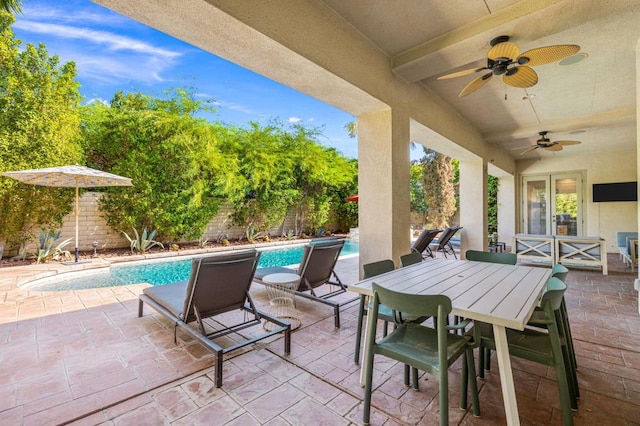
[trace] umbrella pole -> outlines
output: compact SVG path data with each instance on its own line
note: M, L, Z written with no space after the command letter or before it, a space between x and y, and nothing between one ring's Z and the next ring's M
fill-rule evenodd
M75 262L77 263L79 259L79 251L78 247L79 241L78 221L79 213L79 191L78 186L76 186L75 191L75 243L76 241L75 248Z

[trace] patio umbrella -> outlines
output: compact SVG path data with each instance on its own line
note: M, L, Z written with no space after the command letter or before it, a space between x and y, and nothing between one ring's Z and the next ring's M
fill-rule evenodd
M354 194L356 195L352 195L345 198L346 201L353 202L358 202L358 194Z
M78 262L78 242L79 188L114 186L132 186L131 179L102 171L78 165L37 169L3 172L2 175L18 180L24 183L42 186L75 188L75 262Z

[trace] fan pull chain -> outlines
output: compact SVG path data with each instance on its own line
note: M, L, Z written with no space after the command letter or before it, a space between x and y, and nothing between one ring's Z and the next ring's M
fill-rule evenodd
M507 101L507 92L506 85L504 86L505 92L504 100Z

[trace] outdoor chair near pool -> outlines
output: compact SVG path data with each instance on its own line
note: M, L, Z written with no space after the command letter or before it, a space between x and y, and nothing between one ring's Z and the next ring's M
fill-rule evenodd
M434 254L429 246L440 231L439 229L427 229L422 231L410 249L414 252L421 254L425 258L428 256L433 258Z
M299 286L296 290L296 295L331 306L334 310L334 320L336 329L340 327L340 307L359 299L359 296L342 300L336 300L332 298L346 292L347 288L335 273L334 268L345 242L344 240L330 240L330 241L306 244L304 248L301 262L297 270L279 266L260 268L256 271L254 280L260 283L266 275L277 273L295 273L301 277ZM327 292L316 292L321 287L332 286Z
M456 234L458 230L463 228L460 226L450 226L452 227L445 228L440 234L437 240L432 243L433 251L441 251L446 259L447 254L452 254L456 260L457 258L453 245L452 246L451 242L452 237Z
M229 352L277 334L284 333L284 354L290 354L290 336L291 328L290 323L268 315L257 310L249 294L250 288L260 255L255 249L250 249L222 255L215 255L193 259L188 281L145 288L139 298L139 317L143 316L143 306L145 302L174 323L174 342L176 342L176 330L180 327L215 353L215 387L222 387L223 355ZM261 323L262 320L270 321L279 326L270 332L257 335L249 339L242 338L239 342L223 348L215 339ZM215 324L205 324L205 320L234 310L242 310L244 321L230 326L222 325L225 320L216 319ZM190 324L196 322L197 328Z

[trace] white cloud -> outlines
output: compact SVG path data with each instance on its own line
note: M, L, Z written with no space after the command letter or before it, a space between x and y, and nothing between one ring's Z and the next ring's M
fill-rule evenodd
M289 117L288 120L289 123L297 123L303 120L299 117Z
M80 39L95 44L106 45L108 50L115 51L128 51L149 56L153 56L163 60L168 60L181 56L180 52L170 50L154 46L146 42L135 39L130 37L122 36L112 32L103 31L64 25L45 23L40 23L27 20L19 20L14 23L14 27L21 30L39 34L70 39Z
M71 6L72 9L65 9L35 4L30 1L22 8L24 16L28 16L37 20L79 23L80 21L84 24L93 23L103 25L122 26L127 24L128 20L122 16L115 13L109 13L105 12L99 13L80 9L77 4Z

